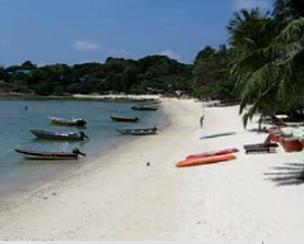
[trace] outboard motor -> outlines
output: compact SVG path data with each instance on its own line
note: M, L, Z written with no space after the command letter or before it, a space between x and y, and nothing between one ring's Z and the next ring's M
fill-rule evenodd
M83 119L77 119L77 125L80 126L85 126L87 122Z
M79 132L81 139L87 138L85 139L89 139L89 138L84 132L81 131Z
M86 156L86 154L81 152L78 148L74 148L72 151L73 153L78 154L84 156Z

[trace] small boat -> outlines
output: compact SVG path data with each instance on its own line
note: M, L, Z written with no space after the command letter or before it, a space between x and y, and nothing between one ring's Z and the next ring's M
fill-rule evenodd
M157 99L153 100L150 104L151 105L155 105L160 104L163 102L161 100Z
M84 132L80 131L79 133L71 132L66 133L60 132L56 132L40 130L39 130L34 129L30 130L37 138L42 139L62 140L73 140L77 141L86 139L90 139L89 138Z
M154 111L158 110L159 106L153 105L134 105L136 106L132 106L131 109L135 110L146 111Z
M140 119L137 117L132 117L116 116L111 116L111 119L115 121L122 122L136 122Z
M157 128L155 127L151 128L137 129L117 129L115 130L119 132L123 135L149 135L156 134Z
M78 148L75 148L71 151L73 152L53 152L35 151L19 149L15 149L15 151L19 153L24 155L27 158L33 159L50 160L66 160L77 159L79 155L86 156L86 154L81 152L80 152Z
M187 167L200 165L205 164L209 164L233 160L237 158L234 155L230 154L224 154L226 155L221 155L205 157L188 159L182 161L177 163L176 166L177 167Z
M53 124L59 125L72 126L85 126L86 122L87 123L84 119L78 118L74 118L70 120L69 119L65 119L56 117L49 117L49 118Z
M239 152L240 151L236 148L227 148L229 149L225 149L217 151L213 151L207 152L196 154L190 155L186 157L187 160L190 159L196 158L200 158L214 156L224 155L227 154Z

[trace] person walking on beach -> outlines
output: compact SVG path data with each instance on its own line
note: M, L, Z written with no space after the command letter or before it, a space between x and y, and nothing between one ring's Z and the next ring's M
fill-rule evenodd
M200 126L202 129L203 126L204 116L203 114L200 118Z

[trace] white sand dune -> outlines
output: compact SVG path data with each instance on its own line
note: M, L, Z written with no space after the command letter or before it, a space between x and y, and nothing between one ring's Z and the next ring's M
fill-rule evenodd
M279 149L277 154L245 155L243 151L237 154L237 160L223 163L186 168L176 168L175 164L189 154L231 147L241 148L244 143L263 142L265 135L245 131L242 126L237 107L213 108L202 108L201 103L196 103L192 100L163 99L163 108L170 117L172 125L155 136L142 137L131 143L118 148L105 155L68 177L57 181L33 193L17 205L10 205L6 210L3 205L0 217L0 239L5 240L171 240L238 241L304 241L302 234L304 215L302 208L304 200L304 185L297 184L296 176L303 167L303 153L286 153ZM224 132L235 131L235 135L202 140L198 138L205 134ZM205 113L205 128L199 129L199 117ZM150 167L145 165L150 161ZM284 184L278 187L278 183Z

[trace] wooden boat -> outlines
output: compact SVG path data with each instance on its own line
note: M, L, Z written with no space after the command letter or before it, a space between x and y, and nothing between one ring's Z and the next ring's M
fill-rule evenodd
M86 154L79 151L79 149L75 148L74 148L72 152L53 152L35 151L19 149L15 149L15 151L21 154L22 154L27 158L33 159L48 160L66 160L77 159L79 155L86 156Z
M157 128L155 127L151 128L135 129L117 129L115 130L119 132L123 135L149 135L156 134Z
M227 154L239 152L239 149L235 148L227 148L229 149L225 149L217 151L213 151L207 152L196 154L190 155L186 157L187 161L189 159L197 158L200 158L214 156L224 155Z
M61 133L63 132L56 132L40 130L39 130L34 129L30 130L37 138L42 139L61 140L73 140L78 141L86 139L89 139L87 135L86 136L84 132L74 133L76 132Z
M157 99L155 101L154 99L151 103L151 105L161 104L163 102L161 100Z
M65 119L56 117L49 117L49 118L53 124L59 125L70 126L85 126L86 122L87 123L84 119L78 118L74 118L70 120L69 119Z
M153 105L134 105L136 106L132 106L131 109L135 110L146 111L154 111L158 110L159 106Z
M136 122L140 119L137 117L132 117L116 116L111 116L111 119L115 121L122 122Z
M230 154L226 154L224 155L219 155L206 157L196 158L187 159L177 163L176 166L177 167L187 167L200 165L205 164L209 164L221 162L232 160L237 158L234 155Z

